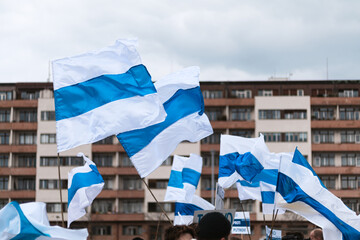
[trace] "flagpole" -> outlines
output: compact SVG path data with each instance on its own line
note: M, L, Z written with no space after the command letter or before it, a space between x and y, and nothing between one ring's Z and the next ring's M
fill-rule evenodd
M241 211L242 211L244 216L246 228L247 230L249 239L251 240L251 236L249 230L250 226L248 226L246 219L246 217L244 209L242 203L241 199L240 201ZM249 215L249 221L250 219L250 213Z
M158 239L158 234L160 226L161 219L162 215L162 214L161 212L157 226L156 234L155 239Z
M59 153L57 153L58 167L58 174L59 184L60 200L61 213L62 221L62 227L65 228L64 218L63 209L62 193L61 186L62 188L61 183L60 167L60 160Z
M162 211L169 221L172 226L173 224L173 223L166 213L162 206L161 205L158 201L157 199L153 193L150 189L148 185L145 180L145 178L141 178L143 182L153 197L158 205L161 209Z

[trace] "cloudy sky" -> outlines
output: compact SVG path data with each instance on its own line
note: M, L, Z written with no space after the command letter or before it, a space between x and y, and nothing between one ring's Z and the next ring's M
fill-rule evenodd
M197 65L201 70L201 80L266 80L270 77L289 77L294 80L343 79L360 79L360 0L292 0L180 0L1 0L0 7L0 82L41 82L47 80L50 61L56 59L96 50L114 43L117 38L138 38L139 44L138 50L154 81L169 73L188 66Z

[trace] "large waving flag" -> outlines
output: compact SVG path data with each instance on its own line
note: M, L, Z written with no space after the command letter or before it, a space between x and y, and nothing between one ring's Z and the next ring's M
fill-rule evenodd
M78 167L71 170L68 175L68 228L72 222L86 214L85 208L90 205L96 197L102 190L104 185L104 181L97 168L94 162L87 158L83 153L79 153L78 156L82 156L86 162L84 166Z
M4 208L0 210L0 240L35 239L52 239L67 240L80 239L86 240L88 235L87 229L74 230L70 229L62 228L58 226L50 226L47 216L45 203L40 202L36 202L21 204L20 205L16 202L9 202Z
M170 176L169 181L166 192L164 201L180 201L191 202L192 198L194 195L200 178L202 167L202 157L198 155L194 154L190 154L190 158L174 155L174 159Z
M117 136L138 172L142 179L161 165L164 160L174 151L179 143L186 140L192 142L196 142L207 136L211 135L213 131L209 120L204 112L204 104L202 94L199 85L199 67L190 67L181 71L169 75L159 81L155 82L155 86L167 114L165 121L145 128L118 134Z
M277 206L294 212L302 216L311 222L323 229L324 239L339 240L343 240L360 239L360 217L350 209L337 197L325 188L314 171L306 160L296 148L292 160L283 158L280 165L277 187L278 196L276 196Z
M192 223L193 221L194 212L200 210L214 210L215 208L216 207L204 199L196 195L194 195L191 201L192 202L184 202L180 201L175 203L175 210L174 225L188 225Z
M166 115L163 106L158 97L150 76L145 66L141 64L141 59L135 47L136 41L125 40L121 41L118 40L115 45L104 48L99 51L91 52L76 56L52 61L57 135L57 143L58 153L80 145L92 143L118 133L146 127L164 120Z

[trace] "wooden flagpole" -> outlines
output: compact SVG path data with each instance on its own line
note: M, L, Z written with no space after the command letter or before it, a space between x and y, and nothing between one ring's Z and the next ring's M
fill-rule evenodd
M245 214L244 210L241 199L240 201L241 211L242 211L244 216L247 232L248 230L248 236L250 240L251 240L251 235L249 231L250 226L247 225L246 217ZM249 220L250 218L250 213L249 215Z
M58 174L59 186L60 198L60 202L62 222L62 227L65 228L64 216L63 211L63 206L62 195L61 182L60 165L60 160L59 153L57 153L58 167Z

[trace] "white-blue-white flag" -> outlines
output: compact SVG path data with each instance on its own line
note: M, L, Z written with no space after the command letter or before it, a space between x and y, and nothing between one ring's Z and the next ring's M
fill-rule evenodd
M191 202L196 190L200 178L202 167L202 157L198 155L194 154L190 154L190 157L183 157L176 155L174 155L172 168L166 192L164 201L180 201Z
M130 40L119 40L113 45L97 51L52 61L57 137L57 143L58 153L80 145L92 143L122 132L138 129L163 121L167 115L158 97L150 75L144 65L142 65L140 57L135 47L137 42Z
M276 240L281 240L282 238L282 232L281 230L277 230L273 229L271 231L271 227L270 229L266 224L265 228L266 226L266 240L271 240L269 239ZM271 234L271 238L270 236Z
M202 94L199 85L199 67L190 67L180 71L169 75L155 83L156 89L167 114L165 121L145 128L118 134L118 138L142 179L159 167L176 148L179 143L186 140L192 142L196 142L212 134L213 130L209 121L204 111L204 103Z
M88 235L87 229L83 229L75 230L63 228L56 226L50 226L47 216L45 203L39 202L35 202L20 204L14 201L7 204L5 207L0 210L0 240L21 239L52 239L67 240L80 239L86 240Z
M79 153L78 156L82 156L86 162L84 166L73 168L68 174L68 228L72 222L78 219L86 214L85 208L90 205L96 197L102 190L104 185L104 181L97 168L94 162L87 158L83 153Z
M325 188L312 168L300 152L296 149L292 159L288 159L282 158L278 176L276 203L277 207L292 211L304 217L309 221L323 229L324 239L339 240L347 240L360 239L360 216L350 209L337 197Z
M194 212L200 210L214 210L215 208L216 207L204 199L196 195L194 195L191 201L192 202L176 202L175 205L175 210L174 225L188 225L192 223L193 222Z

